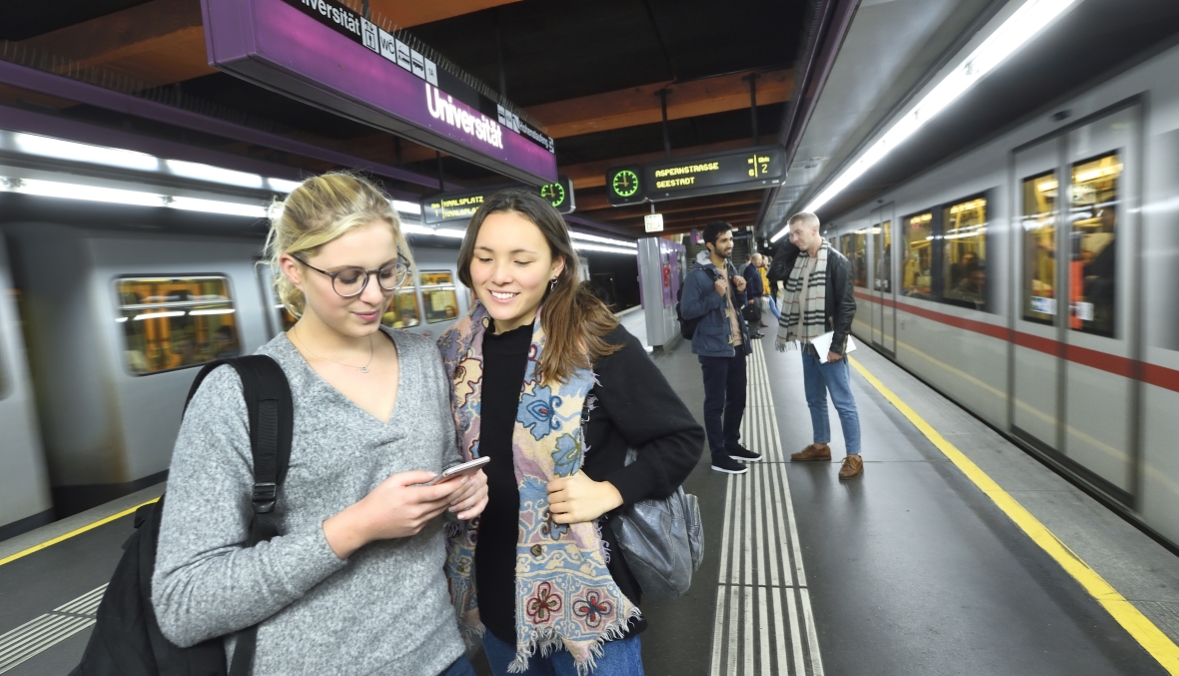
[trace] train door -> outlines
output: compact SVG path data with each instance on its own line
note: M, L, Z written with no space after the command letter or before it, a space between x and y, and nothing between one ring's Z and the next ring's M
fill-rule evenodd
M1134 489L1135 388L1133 367L1138 325L1134 308L1134 265L1139 244L1133 222L1137 211L1138 179L1137 172L1140 107L1127 108L1074 129L1068 134L1066 164L1061 168L1070 188L1063 236L1066 255L1059 257L1061 288L1067 289L1068 304L1060 303L1067 357L1065 361L1064 450L1068 457L1109 484L1100 487L1129 505Z
M1015 338L1011 347L1012 378L1009 416L1013 433L1042 450L1059 451L1058 432L1060 416L1060 334L1062 327L1058 305L1059 296L1058 253L1063 236L1058 225L1063 219L1059 197L1063 176L1059 170L1063 149L1063 139L1054 138L1015 152L1012 192L1015 196L1015 222L1020 224L1016 273L1019 298L1014 305Z
M1136 357L1137 327L1132 266L1138 243L1133 223L1139 179L1136 173L1141 110L1136 104L1074 128L1064 134L1016 153L1015 178L1017 221L1022 224L1020 269L1013 365L1013 426L1016 433L1039 446L1050 448L1061 462L1115 498L1131 505L1135 489L1136 466L1134 361Z
M870 218L871 225L869 230L872 239L873 273L872 288L873 304L873 340L876 346L890 355L895 354L895 295L892 274L892 237L893 207L891 203L880 208L872 210Z

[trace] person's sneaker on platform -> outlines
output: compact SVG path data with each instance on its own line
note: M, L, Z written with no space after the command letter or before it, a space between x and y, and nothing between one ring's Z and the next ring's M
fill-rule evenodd
M735 460L728 456L713 456L711 466L711 470L733 474L742 474L748 471L748 468L743 464Z
M802 451L791 454L791 461L825 461L829 462L831 458L830 448L828 444L824 443L814 443L807 446Z
M850 479L861 475L863 471L863 461L859 454L847 455L842 462L842 466L838 473L839 479Z
M735 448L732 448L725 450L732 459L747 462L754 462L762 460L762 454L750 450L738 444Z

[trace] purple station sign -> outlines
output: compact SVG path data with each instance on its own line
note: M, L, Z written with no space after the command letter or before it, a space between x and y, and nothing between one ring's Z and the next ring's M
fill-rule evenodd
M291 98L388 131L529 184L540 185L558 180L553 140L440 67L424 55L335 0L201 0L209 60L211 66Z

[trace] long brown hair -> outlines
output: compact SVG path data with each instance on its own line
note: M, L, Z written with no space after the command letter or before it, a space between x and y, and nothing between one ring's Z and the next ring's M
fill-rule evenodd
M509 212L516 213L536 225L548 242L553 259L564 258L565 264L555 284L543 297L540 318L546 341L539 366L538 377L542 383L566 382L576 368L590 368L599 358L617 352L623 346L606 343L604 337L620 323L604 304L580 284L579 257L573 248L567 226L560 215L547 200L532 192L520 189L507 189L496 193L486 200L469 222L458 257L458 276L465 285L473 290L470 268L479 231L486 217L494 213Z

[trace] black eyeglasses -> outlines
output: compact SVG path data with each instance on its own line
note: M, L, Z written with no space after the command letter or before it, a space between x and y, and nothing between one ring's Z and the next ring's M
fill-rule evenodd
M362 293L366 287L371 274L376 274L378 284L384 291L395 291L407 278L410 267L409 261L399 253L397 261L386 265L379 269L373 270L367 270L357 267L350 267L337 272L329 272L318 268L311 265L297 256L291 256L305 266L331 278L333 288L338 295L347 298L354 297Z

